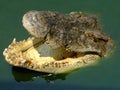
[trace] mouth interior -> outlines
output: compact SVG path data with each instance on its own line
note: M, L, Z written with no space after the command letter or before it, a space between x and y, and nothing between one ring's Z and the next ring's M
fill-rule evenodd
M90 52L92 51L88 52L81 52L77 53L79 52L75 52L64 50L66 49L62 47L55 49L50 49L52 48L45 43L40 45L37 47L37 49L40 55L40 57L52 57L57 60L61 60L67 58L75 58L82 57L89 54L96 55L100 56L99 55L97 52Z

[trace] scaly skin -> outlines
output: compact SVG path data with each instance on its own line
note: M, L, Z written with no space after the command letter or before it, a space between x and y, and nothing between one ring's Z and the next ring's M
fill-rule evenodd
M111 38L104 33L102 31L97 18L95 15L87 15L80 12L73 12L69 14L62 14L57 12L47 11L28 11L23 17L23 25L27 30L29 33L35 37L42 39L52 48L55 49L60 47L64 47L66 50L74 52L83 53L92 53L97 54L101 56L105 56L107 53L107 48L111 46L112 42Z

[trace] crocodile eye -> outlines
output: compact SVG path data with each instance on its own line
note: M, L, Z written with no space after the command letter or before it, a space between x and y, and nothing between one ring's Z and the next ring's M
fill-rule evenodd
M32 17L33 21L37 21L37 19L34 15L34 17Z

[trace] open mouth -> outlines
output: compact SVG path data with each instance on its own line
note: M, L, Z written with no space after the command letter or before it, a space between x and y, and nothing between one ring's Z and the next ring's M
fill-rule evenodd
M5 57L6 61L10 64L14 66L21 67L41 72L52 73L56 74L68 72L77 69L91 64L96 62L100 59L98 58L104 57L108 54L111 47L113 46L112 39L103 32L102 31L101 24L100 26L97 17L93 15L88 15L81 12L72 12L69 14L62 14L57 12L49 11L28 11L23 17L23 25L27 30L33 37L27 39L22 41L16 42L15 38L12 43L4 50L3 54Z
M5 57L6 61L10 64L14 66L26 68L32 70L33 70L41 72L52 73L56 74L68 72L79 68L82 67L89 65L98 61L100 57L99 55L91 53L86 54L71 52L67 52L63 49L65 48L59 48L54 50L52 49L41 41L38 39L33 37L31 38L27 38L29 39L18 42L14 39L12 43L9 46L9 47L4 50L3 54Z

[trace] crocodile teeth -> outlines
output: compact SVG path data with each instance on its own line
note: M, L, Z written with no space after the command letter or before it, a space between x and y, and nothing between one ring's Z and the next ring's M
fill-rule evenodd
M100 57L98 55L94 55L90 54L78 57L66 57L68 58L58 60L51 56L51 54L52 52L52 55L58 57L62 57L60 56L64 54L63 53L62 49L55 50L55 51L51 49L41 42L39 39L31 37L26 40L25 40L18 42L17 42L15 38L14 38L12 43L4 50L3 54L5 57L6 61L10 64L14 66L26 68L32 70L41 72L52 73L56 74L68 72L85 66L89 65L98 61Z

